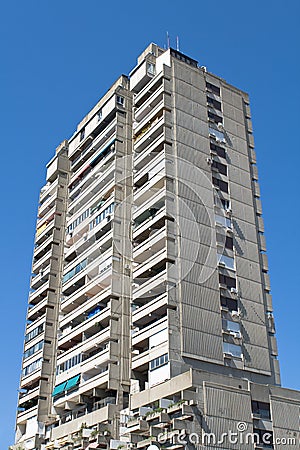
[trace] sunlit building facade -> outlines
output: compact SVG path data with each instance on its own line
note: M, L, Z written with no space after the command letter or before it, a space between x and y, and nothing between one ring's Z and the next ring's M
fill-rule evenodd
M293 448L294 440L299 444L299 419L300 393L280 387L280 375L255 151L248 95L200 66L197 61L173 49L162 49L152 43L140 56L129 76L121 76L79 124L73 136L61 144L47 167L46 185L41 189L33 259L16 427L16 442L12 449L143 449L152 444L170 450L199 447L213 449ZM239 432L240 442L220 441L222 434ZM246 430L255 437L254 441L241 441Z

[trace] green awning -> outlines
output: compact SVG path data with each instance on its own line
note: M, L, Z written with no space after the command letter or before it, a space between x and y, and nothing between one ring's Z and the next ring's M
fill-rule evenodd
M64 382L56 386L55 387L52 393L52 397L56 396L62 393L63 392L64 392L66 384L68 383L66 382Z
M67 391L73 388L79 384L80 379L80 375L78 375L70 379L66 382L65 390Z

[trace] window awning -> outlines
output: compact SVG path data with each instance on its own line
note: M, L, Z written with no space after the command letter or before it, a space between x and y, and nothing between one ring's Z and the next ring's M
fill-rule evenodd
M66 382L64 382L56 386L55 387L52 393L52 397L56 396L62 393L63 392L64 392L66 384L68 383Z
M65 390L67 391L73 388L79 384L80 379L80 375L78 375L70 379L66 382Z

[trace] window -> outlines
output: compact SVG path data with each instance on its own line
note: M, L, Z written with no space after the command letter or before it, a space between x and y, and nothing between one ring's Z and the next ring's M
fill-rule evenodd
M219 187L220 190L226 193L230 192L229 191L228 187L228 183L218 178L212 177L212 181L215 187Z
M224 133L214 128L210 127L209 128L209 134L215 137L216 141L225 143L226 141Z
M225 243L225 248L228 249L233 250L233 238L230 236L226 236Z
M89 229L91 230L106 218L113 212L114 208L114 203L113 203L110 205L99 214L89 225Z
M236 299L229 298L227 297L221 296L220 298L221 306L229 310L230 311L238 311L238 303Z
M206 87L208 91L212 92L217 95L220 96L220 88L216 86L209 82L206 82Z
M70 280L70 279L76 275L87 266L87 259L84 260L73 268L73 269L66 273L63 277L63 284Z
M25 343L29 342L31 340L40 334L44 331L44 324L41 324L25 335Z
M230 209L230 200L224 199L221 198L221 200L220 198L223 209L228 210Z
M56 373L57 375L65 371L70 369L75 366L81 363L82 361L82 354L77 354L79 355L76 355L64 362L58 365L57 368Z
M240 335L240 324L241 323L232 321L224 319L222 321L222 325L223 329L227 331L231 331L232 332Z
M88 209L83 212L80 216L67 227L67 233L69 234L83 221L88 217L90 216L91 210L89 207Z
M155 74L155 65L152 63L147 63L147 74L150 76L154 76Z
M274 448L273 443L274 439L273 438L273 432L268 430L262 429L253 428L253 434L255 439L255 443L260 445L264 448Z
M223 123L223 121L222 117L221 117L216 114L209 111L208 112L208 118L214 122L218 124L219 123Z
M33 372L37 370L41 367L43 358L39 358L39 359L33 362L27 366L23 368L22 375L23 377L28 375Z
M226 236L225 239L225 245L224 245L226 249L233 250L233 238L230 236ZM224 235L220 233L217 233L216 235L217 243L222 246L224 243Z
M211 151L217 153L218 156L225 159L226 157L226 150L223 148L217 145L212 142L210 142L210 147Z
M207 96L207 103L214 108L220 111L221 111L221 103L218 101L212 98Z
M234 258L229 257L218 253L218 258L219 264L225 265L225 267L229 269L234 270L235 266L234 263Z
M150 370L154 370L168 363L168 354L165 354L159 357L154 359L155 360L150 361Z
M231 355L234 357L241 358L242 356L242 351L241 346L225 342L223 342L223 352L227 354Z
M80 136L80 141L82 141L85 137L85 129L83 129L82 131L81 129Z
M227 176L227 167L226 165L214 160L212 162L212 167L218 170L218 172L226 176Z
M124 106L124 104L125 100L123 96L117 95L116 101L118 102L116 103L122 106Z
M252 410L253 414L258 415L263 418L270 419L271 419L270 406L270 404L264 402L256 401L252 401Z
M236 279L222 274L219 274L219 283L227 286L228 289L232 288L236 288Z
M231 220L228 218L224 216L221 216L216 214L215 217L215 219L216 223L221 225L227 228L231 228L232 227Z
M36 344L24 352L24 359L28 358L29 357L43 348L44 343L43 339L42 341L40 341Z

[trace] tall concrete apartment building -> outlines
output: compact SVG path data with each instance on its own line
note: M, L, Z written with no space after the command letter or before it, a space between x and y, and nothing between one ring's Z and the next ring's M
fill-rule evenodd
M61 143L47 167L47 181L40 194L16 426L16 442L11 449L68 450L97 448L110 449L146 449L151 445L170 450L200 448L214 449L299 448L300 393L281 387L259 185L248 95L198 65L196 61L173 49L164 50L152 43L139 57L137 65L128 76L122 75L80 123L72 137ZM239 441L234 443L221 437L228 432L237 433ZM253 435L255 440L243 441L246 433Z

